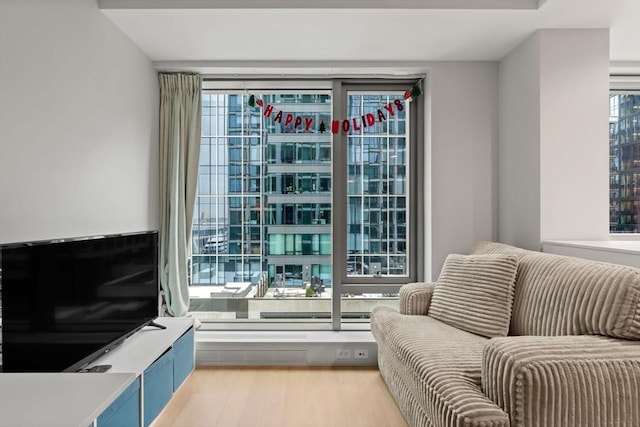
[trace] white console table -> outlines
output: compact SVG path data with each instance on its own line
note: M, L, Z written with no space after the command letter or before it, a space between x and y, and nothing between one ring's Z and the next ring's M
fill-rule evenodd
M133 373L140 375L159 357L166 351L168 347L194 325L192 318L181 318L163 317L156 319L156 323L166 326L168 329L160 329L152 326L148 326L142 329L113 350L92 362L89 366L108 364L113 365L108 373Z
M155 321L167 328L145 327L124 341L121 345L94 361L90 366L110 364L112 368L107 373L0 373L0 427L105 427L133 427L148 426L167 403L175 390L186 378L195 367L194 337L194 323L192 318L176 318L162 317Z
M2 373L0 377L0 427L89 427L93 422L137 377L131 373L110 374L88 373L80 374L70 373Z

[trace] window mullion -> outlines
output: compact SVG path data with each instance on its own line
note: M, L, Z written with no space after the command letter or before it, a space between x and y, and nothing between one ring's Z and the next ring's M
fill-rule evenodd
M343 133L339 132L332 135L332 200L332 219L331 223L332 237L332 308L332 330L340 330L342 314L341 304L342 286L346 273L347 242L346 238L347 234L346 224L348 216L346 199L347 195L347 186L343 184L348 181L347 166L347 138ZM342 113L346 108L346 93L340 80L333 81L332 117L341 117Z

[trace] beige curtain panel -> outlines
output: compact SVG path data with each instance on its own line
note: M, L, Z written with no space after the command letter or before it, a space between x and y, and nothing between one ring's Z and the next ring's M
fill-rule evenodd
M190 238L197 183L201 130L201 102L202 80L201 75L181 73L161 73L159 77L160 81L160 189L161 215L160 244L160 282L168 314L175 317L185 316L188 312L189 302L187 263L191 251Z

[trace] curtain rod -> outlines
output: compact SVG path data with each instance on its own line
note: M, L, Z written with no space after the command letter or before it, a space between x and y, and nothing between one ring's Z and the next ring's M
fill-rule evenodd
M203 74L203 81L233 80L256 81L308 80L306 81L323 80L369 80L373 81L386 80L418 80L427 77L423 72L419 74L396 75L388 74L310 74L218 74L214 75L208 74Z

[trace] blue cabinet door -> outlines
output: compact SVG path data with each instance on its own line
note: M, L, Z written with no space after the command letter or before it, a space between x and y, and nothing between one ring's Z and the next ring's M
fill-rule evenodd
M173 393L173 364L174 356L173 347L166 352L144 371L143 386L144 427L148 427L161 411L171 398Z
M173 390L175 391L183 382L194 369L194 328L192 327L175 342L173 347L174 351L174 365L173 369L174 385Z
M139 401L140 383L139 378L136 378L134 382L97 418L97 425L100 427L139 427L140 421L140 405Z

